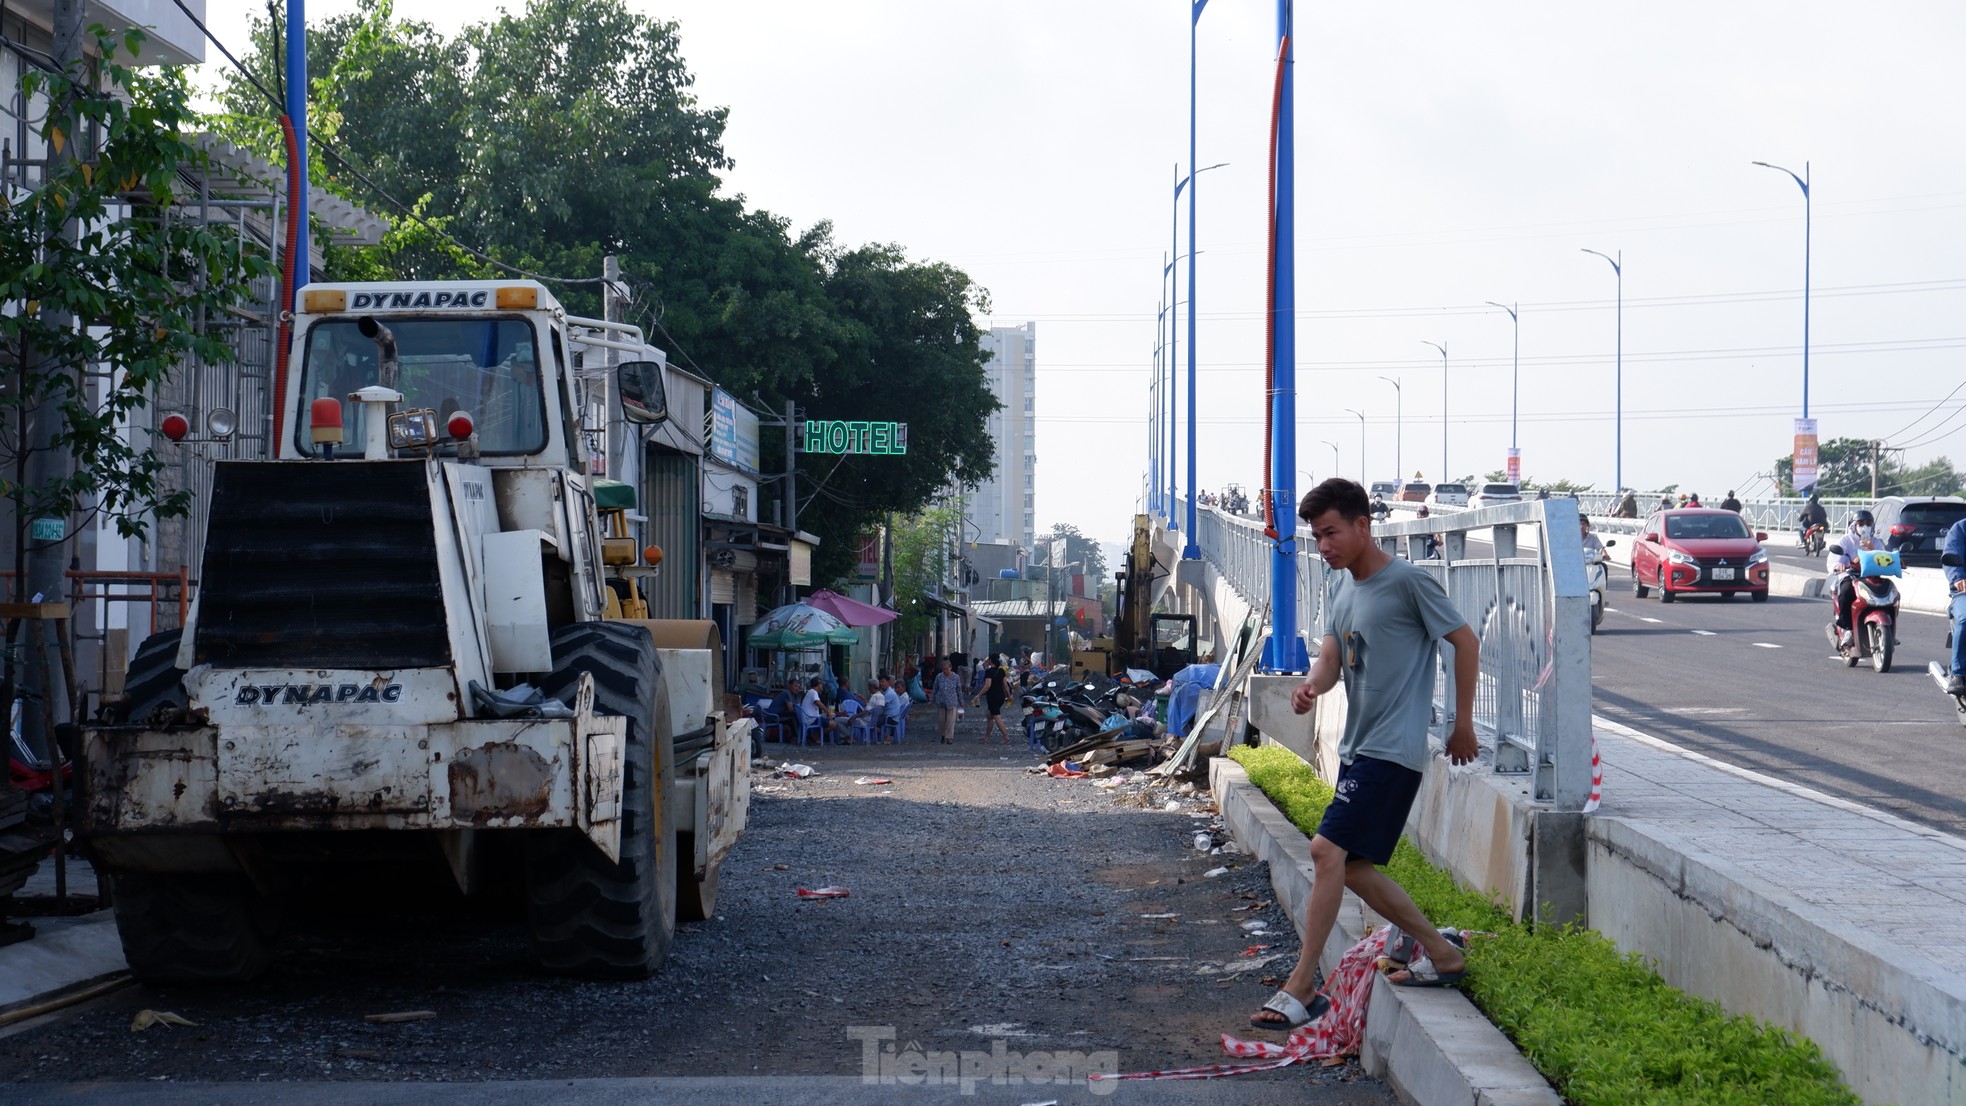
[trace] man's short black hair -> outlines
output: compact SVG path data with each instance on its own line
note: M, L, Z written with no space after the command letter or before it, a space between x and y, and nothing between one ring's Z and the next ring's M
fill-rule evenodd
M1334 477L1325 480L1305 494L1298 509L1298 516L1308 524L1329 510L1336 510L1345 521L1355 521L1370 515L1370 503L1365 489L1357 482L1339 477Z

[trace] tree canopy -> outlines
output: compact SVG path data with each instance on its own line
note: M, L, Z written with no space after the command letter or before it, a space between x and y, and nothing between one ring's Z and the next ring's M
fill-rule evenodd
M1872 443L1866 439L1844 437L1819 443L1817 493L1826 497L1865 497L1872 493ZM1917 467L1904 465L1887 446L1878 453L1877 495L1958 495L1962 485L1961 476L1944 456ZM1774 460L1774 472L1783 495L1794 495L1792 457L1785 455Z
M995 470L985 419L998 407L981 372L985 357L972 313L988 305L984 292L954 266L910 259L899 245L841 246L825 222L803 230L722 190L724 111L697 102L676 24L633 12L623 0L533 0L521 13L504 12L448 38L428 24L396 18L389 0L362 0L358 7L309 27L310 111L324 147L311 161L318 183L393 217L398 226L380 248L330 250L331 275L338 279L482 278L507 266L564 279L553 290L576 314L599 315L602 257L617 255L633 302L628 314L665 351L737 395L777 412L790 399L815 418L894 420L911 424L906 456L800 460L801 526L823 537L814 576L831 579L851 563L854 536L887 512L916 512L950 482L974 483ZM215 125L234 140L277 156L277 110L240 74L231 74L220 94L226 113ZM246 66L258 75L277 71L277 26L261 17Z
M0 314L0 408L7 431L0 434L0 490L13 504L17 569L31 518L68 519L87 503L126 536L142 534L148 517L184 514L189 494L166 491L160 478L166 466L149 448L138 448L124 432L156 384L186 360L222 361L230 358L221 322L266 267L224 229L162 214L178 200L180 174L205 164L204 154L188 138L195 116L181 72L125 68L116 58L140 48L141 31L113 40L98 29L97 46L111 93L102 91L86 74L31 71L22 76L21 94L50 103L43 130L54 156L39 187L10 201L0 195L0 302L11 306ZM53 409L52 446L74 459L63 475L36 480L28 463L37 431L29 415ZM69 150L79 137L94 134L93 148Z

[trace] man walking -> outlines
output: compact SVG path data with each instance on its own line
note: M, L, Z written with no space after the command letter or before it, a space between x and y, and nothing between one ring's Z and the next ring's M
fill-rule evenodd
M951 661L946 658L941 661L941 669L934 679L931 698L939 713L939 734L942 743L953 743L957 716L962 704L963 694L961 678L956 675Z
M1301 715L1342 679L1348 700L1335 793L1310 844L1314 871L1299 962L1280 990L1250 1021L1255 1028L1288 1031L1318 1019L1329 1009L1329 999L1313 992L1317 962L1349 887L1373 910L1415 941L1407 967L1388 976L1395 986L1443 986L1457 983L1466 971L1462 948L1438 932L1401 887L1377 867L1390 860L1430 758L1427 734L1433 696L1438 641L1453 645L1456 711L1445 754L1456 765L1476 759L1478 748L1472 725L1474 692L1479 678L1479 641L1432 575L1384 551L1372 538L1367 495L1357 482L1333 477L1304 496L1298 514L1310 526L1320 554L1333 571L1326 595L1327 624L1312 672L1293 692L1292 708Z

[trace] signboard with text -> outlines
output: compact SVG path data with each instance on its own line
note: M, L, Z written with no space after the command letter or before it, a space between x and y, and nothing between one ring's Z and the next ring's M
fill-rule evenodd
M1506 478L1509 483L1520 485L1521 479L1520 450L1516 448L1511 448L1507 451Z
M1792 486L1796 495L1803 496L1810 494L1818 480L1818 451L1817 422L1813 419L1798 418L1794 422L1794 441L1792 463Z
M716 388L711 395L707 448L712 457L724 463L748 472L758 473L760 463L759 440L759 421L757 415L741 404L730 393Z
M804 424L800 451L810 454L906 455L908 424L895 422L808 420Z

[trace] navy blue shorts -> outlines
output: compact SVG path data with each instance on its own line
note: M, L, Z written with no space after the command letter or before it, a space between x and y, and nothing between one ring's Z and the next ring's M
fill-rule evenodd
M1379 865L1390 861L1423 778L1420 773L1399 764L1361 755L1340 769L1334 796L1323 815L1317 833L1348 851L1348 859L1363 859Z

